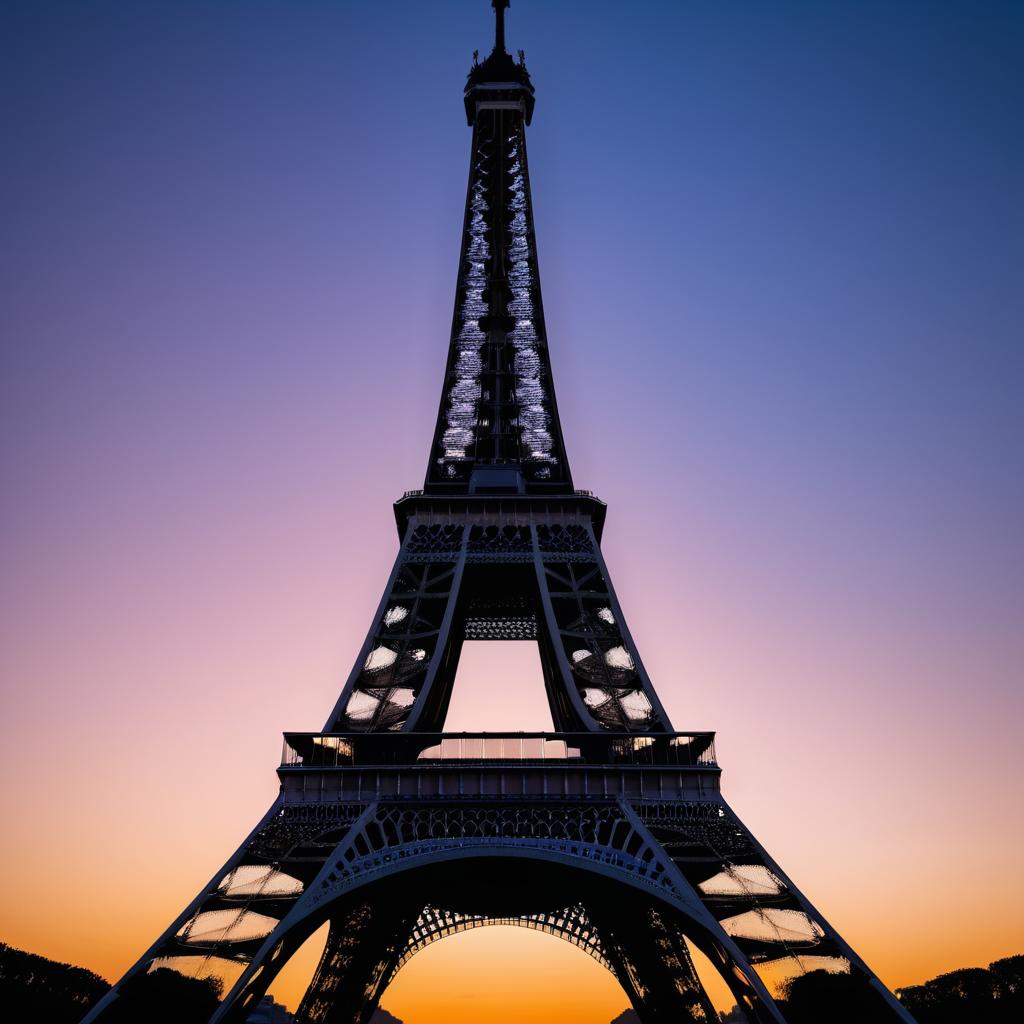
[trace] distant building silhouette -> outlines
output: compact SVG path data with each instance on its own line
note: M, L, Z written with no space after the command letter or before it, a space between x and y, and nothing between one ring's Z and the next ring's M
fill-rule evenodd
M293 1024L294 1016L285 1006L276 1002L271 994L267 994L259 1003L254 1011L247 1019L246 1024ZM369 1024L404 1024L404 1022L380 1006L373 1014L369 1020Z
M267 994L262 998L253 1012L247 1019L247 1024L292 1024L294 1017L284 1006L276 1002L271 994Z
M641 1024L640 1018L636 1011L630 1008L624 1010L611 1021L610 1024Z
M369 1024L404 1024L404 1021L398 1018L382 1007L378 1007L370 1018Z
M747 1017L738 1005L733 1007L730 1011L724 1011L720 1013L720 1024L747 1024Z

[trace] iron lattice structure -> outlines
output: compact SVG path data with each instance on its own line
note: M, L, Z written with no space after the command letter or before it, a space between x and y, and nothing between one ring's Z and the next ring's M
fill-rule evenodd
M365 1024L394 973L426 944L462 929L500 923L539 929L573 942L614 973L645 1023L717 1020L694 968L690 943L714 963L753 1024L786 1024L761 975L767 970L803 971L815 966L857 972L872 984L897 1020L911 1018L752 836L721 796L713 733L675 733L629 633L600 549L605 505L573 486L556 408L540 289L525 136L535 95L525 64L504 52L504 2L496 0L496 48L469 73L464 102L473 139L455 308L446 372L424 488L395 502L400 551L356 663L322 733L286 733L278 799L252 833L130 971L86 1017L87 1023L117 1016L129 982L160 965L195 974L216 969L231 982L211 1021L243 1022L294 951L323 923L330 923L323 956L297 1015L302 1024ZM519 639L538 643L554 733L444 734L442 729L464 640Z

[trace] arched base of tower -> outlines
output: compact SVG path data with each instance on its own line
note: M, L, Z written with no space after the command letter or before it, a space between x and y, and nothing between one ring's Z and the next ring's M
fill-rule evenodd
M708 1024L718 1019L699 980L686 947L686 936L722 956L723 948L705 928L653 892L621 881L586 864L575 865L525 856L502 856L500 849L492 855L442 855L432 862L390 874L337 898L293 926L294 934L282 934L269 947L263 970L258 957L213 1018L219 1024L240 1024L265 992L287 958L313 930L329 919L331 927L325 950L296 1018L300 1024L365 1024L411 948L423 939L424 912L433 909L434 926L444 929L444 921L498 922L529 927L532 921L548 921L547 930L584 947L614 973L644 1024L678 1021ZM784 1024L766 991L734 965L733 976L723 975L738 1000L748 1007L752 1024ZM570 915L557 909L566 903L581 909ZM287 953L273 957L279 946Z

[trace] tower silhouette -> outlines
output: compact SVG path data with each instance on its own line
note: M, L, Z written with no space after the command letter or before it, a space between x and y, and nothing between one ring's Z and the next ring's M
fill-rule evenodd
M172 924L84 1020L146 1020L143 978L156 967L232 966L238 976L209 1020L221 1024L246 1020L290 956L326 921L330 925L323 955L296 1017L303 1023L364 1024L396 971L419 949L453 932L497 922L541 929L582 947L615 974L644 1023L718 1020L695 970L689 942L715 965L752 1023L787 1024L757 968L850 970L874 989L882 1018L913 1020L747 830L722 797L713 734L674 732L625 623L600 547L606 505L573 485L556 406L539 280L525 135L534 110L534 89L524 62L504 50L504 0L494 0L496 31L494 51L471 68L465 90L465 112L473 135L451 342L424 488L406 493L394 506L401 549L355 665L321 733L286 733L278 796L264 818ZM538 645L554 733L443 733L463 641L534 640Z

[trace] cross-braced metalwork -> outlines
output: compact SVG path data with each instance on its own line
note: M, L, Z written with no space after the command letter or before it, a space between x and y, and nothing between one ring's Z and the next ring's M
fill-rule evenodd
M464 100L473 138L451 341L425 485L394 503L400 546L393 571L346 684L321 733L287 733L276 803L218 872L86 1019L92 1023L130 1004L139 1020L146 1016L135 981L157 966L222 974L228 985L213 1022L242 1022L290 957L319 926L329 924L323 955L297 1015L302 1024L365 1024L390 980L415 953L448 934L485 925L509 924L546 931L579 947L615 974L644 1023L716 1020L693 961L699 949L721 973L751 1023L787 1024L764 978L815 967L855 972L876 989L882 1013L907 1023L910 1017L751 835L721 796L712 733L675 733L630 634L602 554L603 502L573 486L556 406L540 287L526 145L535 92L524 63L504 52L504 0L498 0L495 50L470 70ZM554 732L450 735L442 732L463 643L468 639L537 642Z
M428 904L420 914L397 963L396 972L418 952L437 940L471 929L492 925L518 926L539 931L562 938L582 949L609 970L613 969L603 949L599 937L587 918L585 908L580 904L554 911L545 911L515 916L491 916L481 913L466 913L434 907Z

